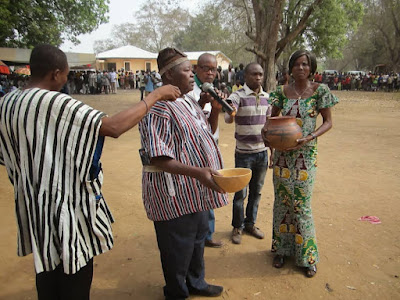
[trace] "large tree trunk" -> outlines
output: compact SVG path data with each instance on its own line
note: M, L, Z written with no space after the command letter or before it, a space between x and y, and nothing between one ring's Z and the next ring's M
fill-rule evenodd
M253 32L251 22L247 34L250 39L254 42L254 48L246 48L246 49L256 54L257 60L262 66L264 69L265 76L264 81L264 87L268 92L276 88L276 62L286 46L292 42L307 26L307 21L317 6L318 7L324 0L316 0L306 9L297 25L278 40L279 34L280 24L282 20L282 11L285 0L252 0L255 23L255 32Z
M264 87L266 91L272 91L276 86L275 55L277 47L279 27L282 15L282 6L285 0L252 0L255 19L255 34L248 33L248 36L254 41L254 47L248 50L256 54L258 63L264 68Z

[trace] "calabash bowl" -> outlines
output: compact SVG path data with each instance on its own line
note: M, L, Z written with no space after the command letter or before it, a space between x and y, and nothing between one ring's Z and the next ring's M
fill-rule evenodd
M234 193L241 190L248 185L252 175L251 169L245 168L229 168L223 169L217 171L222 175L213 175L213 178L217 185L222 188L225 192L230 193Z

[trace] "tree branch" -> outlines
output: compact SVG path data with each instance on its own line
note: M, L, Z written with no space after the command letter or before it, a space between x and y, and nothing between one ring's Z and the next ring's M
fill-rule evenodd
M247 36L247 32L252 33L253 29L253 24L252 24L250 12L248 6L246 2L246 0L242 0L244 7L246 15L247 23L248 30L247 30L246 34Z
M251 40L256 43L256 35L254 33L246 31L245 33L247 37Z
M246 50L253 53L263 60L264 61L268 60L267 59L266 55L262 52L258 50L254 47L253 48L245 47L245 51Z
M296 26L296 27L280 40L277 43L276 59L280 56L284 49L286 45L292 41L298 36L300 32L306 28L308 19L315 9L315 7L317 7L324 1L322 0L315 0L308 8L305 12Z
M399 23L396 17L395 11L392 9L391 11L392 19L395 30L395 32L396 36L400 37L400 32Z

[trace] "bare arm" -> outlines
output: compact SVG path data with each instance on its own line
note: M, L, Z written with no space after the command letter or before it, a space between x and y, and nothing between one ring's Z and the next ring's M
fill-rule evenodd
M298 144L297 146L293 148L287 149L288 151L295 150L299 148L305 144L309 142L315 138L320 136L331 129L333 124L332 123L331 109L329 108L324 108L320 110L323 120L323 122L319 128L318 128L307 136L297 140Z
M271 117L274 117L279 116L281 109L279 107L275 106L272 107Z
M215 133L218 127L219 115L220 111L221 113L222 106L218 101L214 100L212 100L211 103L212 109L209 116L208 120L210 124L213 135ZM221 93L220 96L222 95Z
M230 115L227 113L225 113L224 116L225 123L230 124L234 121L234 116Z
M236 92L230 95L226 101L229 105L233 107L235 110L236 111L237 109L233 103L234 102L236 103L239 108L240 103L240 99L239 95L236 94ZM235 120L235 116L236 114L231 115L227 113L225 113L224 116L225 123L230 124Z
M148 111L157 101L162 100L175 100L181 94L179 88L171 85L166 85L157 89L144 98L144 100L137 103L129 108L114 115L110 117L104 117L102 120L102 124L100 130L100 136L108 136L112 137L117 138L121 135L139 123L142 118L146 115Z
M221 193L225 192L213 181L212 174L219 174L218 172L209 168L203 168L186 165L180 162L169 157L155 157L157 158L152 158L151 163L155 166L166 172L173 174L178 174L191 177L196 179L200 181L200 183L209 188Z

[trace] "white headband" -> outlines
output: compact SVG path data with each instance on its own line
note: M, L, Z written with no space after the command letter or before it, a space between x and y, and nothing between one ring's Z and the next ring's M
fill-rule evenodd
M174 67L186 61L188 61L188 58L186 57L182 57L180 58L175 60L168 64L160 70L159 74L162 76L165 72Z

